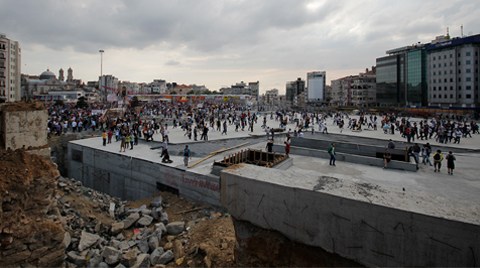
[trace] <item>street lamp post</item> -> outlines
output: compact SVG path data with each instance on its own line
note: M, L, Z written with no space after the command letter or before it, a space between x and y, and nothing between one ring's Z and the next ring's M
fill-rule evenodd
M101 56L101 62L100 79L99 86L100 90L102 90L103 82L103 56L104 50L100 49L99 52ZM107 92L105 87L103 87L104 93L104 101L106 104L107 100Z

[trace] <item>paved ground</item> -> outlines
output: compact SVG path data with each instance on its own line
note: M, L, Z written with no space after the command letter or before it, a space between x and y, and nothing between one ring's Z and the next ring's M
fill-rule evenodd
M419 172L400 171L349 163L342 163L337 160L337 167L332 167L327 164L328 160L301 156L291 155L294 165L284 173L286 178L274 178L275 184L283 180L288 185L293 184L299 187L314 189L319 182L319 176L326 176L334 178L334 182L322 191L380 205L395 207L400 209L422 213L476 224L480 224L480 179L478 175L480 159L480 135L473 135L473 138L462 139L459 145L455 144L441 145L434 141L429 141L435 149L452 150L457 157L455 175L448 175L445 162L441 173L434 173L432 167L421 165ZM209 142L193 141L186 137L180 128L170 129L170 142L169 149L173 163L167 165L183 168L183 158L181 154L185 144L189 144L192 151L192 158L191 163L198 161L214 151L221 149L235 147L205 160L193 168L189 168L190 172L206 174L210 172L213 161L220 161L225 156L245 148L265 149L266 140L264 131L260 127L261 117L253 132L241 131L235 132L233 126L229 126L228 136L222 135L217 131L209 131ZM339 135L339 129L328 120L329 135L317 133L313 135L309 132L305 136L370 144L386 145L388 139L396 140L401 147L403 140L399 134L395 135L383 134L383 130L373 131L365 130L361 132L353 132L345 130ZM142 142L133 149L121 154L137 158L160 162L159 142ZM114 142L105 146L101 146L101 138L97 137L74 142L119 154L119 142ZM276 143L283 144L283 138L279 135L275 138ZM267 124L271 127L278 127L278 122L272 121ZM154 139L160 140L159 134L155 134ZM293 124L286 128L293 128Z

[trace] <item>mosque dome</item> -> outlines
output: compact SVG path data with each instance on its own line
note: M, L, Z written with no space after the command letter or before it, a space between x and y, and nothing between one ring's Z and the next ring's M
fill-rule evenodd
M54 78L52 79L56 79L56 75L48 69L47 70L41 73L39 78L41 79L39 80L48 80Z

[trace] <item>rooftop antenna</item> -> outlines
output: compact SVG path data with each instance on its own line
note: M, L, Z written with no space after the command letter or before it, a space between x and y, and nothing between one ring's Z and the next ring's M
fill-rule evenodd
M463 38L464 37L463 28L463 23L461 26L461 37Z
M446 36L449 37L449 27L447 27L446 30Z

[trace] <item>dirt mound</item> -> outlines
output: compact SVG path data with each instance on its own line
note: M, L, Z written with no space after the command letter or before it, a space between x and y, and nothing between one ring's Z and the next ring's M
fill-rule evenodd
M22 150L10 151L0 150L0 157L0 246L1 254L0 258L2 265L13 265L26 264L42 266L47 265L57 265L63 261L64 248L62 242L64 235L63 227L60 221L60 216L56 207L55 192L56 194L55 180L60 175L53 163L39 156L30 154Z

